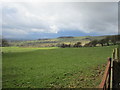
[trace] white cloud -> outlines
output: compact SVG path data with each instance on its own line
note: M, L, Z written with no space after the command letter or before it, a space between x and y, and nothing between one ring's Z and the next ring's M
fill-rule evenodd
M50 28L51 33L58 33L58 27L55 25L51 25Z
M119 2L119 0L16 0L18 1L14 0L0 0L0 1L5 2Z
M12 34L17 36L18 35L27 35L29 33L24 30L16 29L5 29L4 33L7 33Z
M21 32L29 34L30 33L57 33L62 30L78 30L85 33L90 33L109 34L116 34L118 30L117 28L118 22L117 24L118 17L117 10L118 8L117 3L107 3L103 2L99 3L91 2L87 3L77 2L79 3L71 2L62 2L59 3L55 2L47 3L49 2L45 3L3 3L2 9L3 7L3 14L2 12L3 18L3 30L4 34L9 32L12 31L12 33L17 32Z
M30 30L33 32L39 32L37 33L41 32L44 32L46 30L42 29L38 29L34 28Z

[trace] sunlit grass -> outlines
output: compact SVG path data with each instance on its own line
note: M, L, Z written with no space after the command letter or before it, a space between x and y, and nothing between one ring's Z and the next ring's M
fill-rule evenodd
M37 50L44 49L44 50L53 49L57 49L59 47L43 47L37 48L39 47L34 48L36 47L32 48L34 47L28 47L30 48L26 47L22 48L24 47L2 47L2 52L6 53L11 52L25 52Z

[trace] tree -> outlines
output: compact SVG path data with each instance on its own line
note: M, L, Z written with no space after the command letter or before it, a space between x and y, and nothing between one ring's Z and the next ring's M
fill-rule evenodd
M105 42L107 43L107 46L109 46L110 36L109 36L105 38Z
M97 42L100 44L102 45L100 46L105 46L103 45L107 42L106 41L105 39L102 39Z
M98 41L96 40L94 40L88 43L88 45L92 47L92 46L95 47L98 43Z
M2 47L6 47L10 45L9 44L7 40L6 39L2 39Z
M118 40L118 36L116 35L113 36L112 35L110 39L114 46L115 45L116 45Z
M83 46L85 47L89 47L90 45L90 43L87 43Z
M61 48L70 47L71 47L71 44L64 44L64 43L60 45Z
M61 48L65 48L65 44L64 43L60 45Z
M82 47L81 42L76 42L78 43L75 43L73 47L81 47L81 45Z

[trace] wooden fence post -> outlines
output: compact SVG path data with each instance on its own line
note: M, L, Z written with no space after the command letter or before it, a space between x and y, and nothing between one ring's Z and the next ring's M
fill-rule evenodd
M111 69L112 60L109 56L108 61L110 62L109 73L108 78L109 76L109 80L108 84L109 82L108 86L108 90L110 90L112 87L112 82L111 84L112 80Z
M113 49L112 55L112 59L115 59L115 49Z
M120 58L120 54L119 56L120 52L119 54L119 48L115 48L115 60L118 62L120 62L120 59L119 61Z
M115 59L117 60L118 59L117 54L117 48L115 48Z
M114 57L112 56L111 60L111 64L110 69L111 69L110 76L110 90L112 90L113 86L113 62L114 58L113 60ZM112 55L114 55L113 53L115 53L113 52ZM114 49L112 50L114 51Z
M118 62L120 62L120 57L119 48L117 48L117 54L116 52L117 56Z

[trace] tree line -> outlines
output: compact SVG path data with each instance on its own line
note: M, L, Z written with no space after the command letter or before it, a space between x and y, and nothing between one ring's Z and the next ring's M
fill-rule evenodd
M88 43L87 43L83 46L81 44L81 42L78 42L73 45L69 44L64 44L64 43L58 46L62 48L68 47L95 47L98 45L98 44L102 46L103 47L104 46L115 45L120 44L120 35L115 35L111 36L107 36L106 38L98 40L93 40Z

